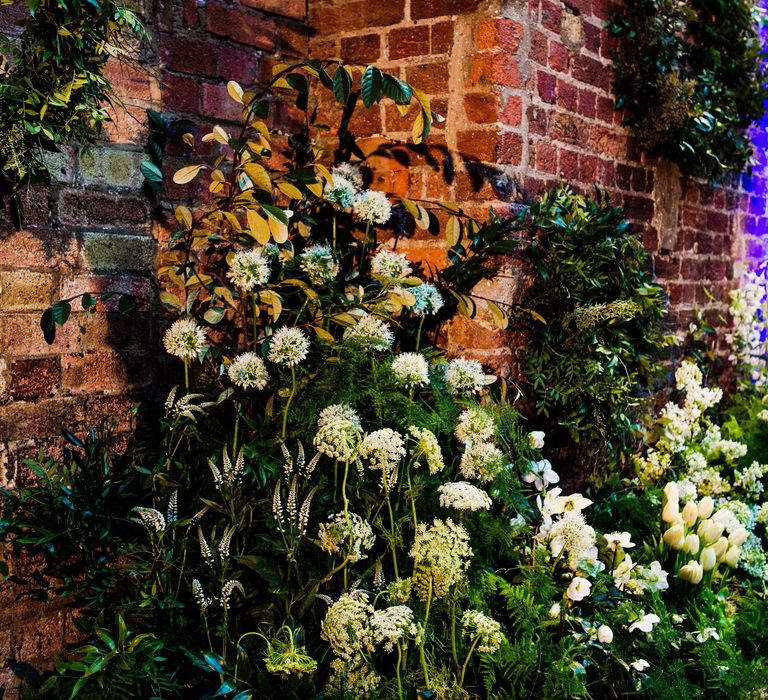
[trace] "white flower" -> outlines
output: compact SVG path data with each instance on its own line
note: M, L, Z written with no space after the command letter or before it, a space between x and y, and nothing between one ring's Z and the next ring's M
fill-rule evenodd
M461 457L460 466L460 472L465 479L476 479L482 482L492 481L503 469L505 465L505 460L501 451L494 444L487 442L470 443Z
M427 384L429 381L429 370L427 361L421 354L413 352L407 352L399 355L392 361L391 368L392 374L398 384L405 387L420 386Z
M170 354L180 358L186 362L197 359L207 346L205 332L194 320L186 318L180 318L173 323L165 333L163 340L166 351Z
M469 394L478 393L482 390L486 383L486 378L484 372L480 363L474 360L469 360L462 358L458 358L450 361L445 378L447 384L452 394Z
M367 349L382 351L388 350L394 342L394 336L387 324L374 316L369 314L363 314L355 325L349 327L344 331L343 339Z
M131 509L139 515L142 522L148 530L153 530L157 532L162 532L166 527L166 519L161 512L153 508L143 507L138 507L138 506Z
M464 410L459 417L455 430L456 437L465 445L471 444L477 442L485 442L489 441L493 438L495 431L495 422L491 414L480 406L476 406Z
M559 496L554 499L550 511L552 515L569 512L580 513L594 502L577 493L566 496Z
M430 314L436 314L444 305L444 301L438 289L433 284L427 283L422 284L409 289L415 300L415 304L411 307L413 312L419 316L424 316Z
M408 606L398 605L373 612L370 622L370 642L373 646L383 644L384 651L389 652L393 651L395 644L405 637L416 637L418 630L413 618L413 611Z
M261 357L257 354L253 352L247 352L239 355L235 359L229 366L228 371L228 375L233 384L244 389L252 389L261 390L268 384L269 376L265 364Z
M373 613L373 609L369 603L367 594L361 591L354 591L350 593L344 593L329 609L321 625L321 637L328 642L334 655L343 659L349 660L361 651L369 631L369 618Z
M410 275L412 271L411 264L405 255L385 249L380 251L372 258L371 265L371 271L374 276L381 278L384 282L389 283L400 281Z
M589 595L591 590L592 583L583 577L575 576L570 583L566 591L566 596L571 600L576 602L580 601Z
M370 524L355 513L349 512L345 515L344 511L330 516L329 522L320 525L318 536L321 549L330 554L345 554L347 559L352 564L368 557L365 551L372 549L375 542L375 537Z
M437 599L444 598L449 592L453 585L463 580L473 553L469 543L469 535L463 525L455 524L450 518L444 521L435 518L431 527L419 522L409 555L415 560L412 578L414 590L422 600L426 600L431 589L433 597Z
M554 471L550 462L546 459L529 462L529 471L523 477L524 483L533 483L536 490L540 491L546 488L551 484L559 482L559 475Z
M333 186L327 185L325 192L326 199L343 209L345 209L353 204L356 195L358 190L350 180L340 176L334 176L333 181Z
M326 285L332 283L338 274L339 270L339 266L330 247L325 245L314 245L303 251L300 256L300 263L302 270L306 273L309 278L311 283L315 285Z
M427 464L430 474L435 474L443 470L445 466L441 448L435 435L429 430L416 427L411 425L408 429L409 434L413 437L416 442L412 452L415 461L414 466L418 466L418 460L423 456Z
M655 614L651 613L649 614L645 614L633 622L629 627L629 633L637 630L647 634L653 630L654 625L660 623L660 618Z
M644 588L651 592L656 592L669 589L668 576L668 572L662 569L660 562L654 560L649 567L640 567L640 573L642 577Z
M605 625L601 625L597 631L597 635L599 643L610 644L613 640L613 631L609 626Z
M403 437L397 432L388 428L384 428L366 435L359 447L359 456L369 460L370 469L381 470L385 481L391 488L390 478L394 473L400 461L406 454Z
M649 668L650 664L646 660L642 659L638 659L630 663L630 665L635 671L642 672Z
M545 444L545 432L541 431L531 431L528 435L529 443L533 449L542 449Z
M341 462L351 462L356 456L360 441L361 433L359 425L350 420L340 419L333 419L320 425L313 441L316 448L319 452Z
M587 524L582 514L575 511L568 511L550 527L550 547L553 555L557 557L564 551L568 553L569 568L578 569L580 559L589 559L595 546L595 530Z
M321 410L318 419L318 429L334 421L341 420L351 422L357 428L361 427L360 417L353 407L348 404L333 404Z
M561 613L561 607L560 603L554 603L551 607L549 611L549 617L554 619L559 617Z
M478 639L477 651L483 653L493 653L497 651L504 640L504 636L501 632L501 624L478 610L468 610L463 613L461 624L462 626L463 634L473 640Z
M626 549L635 547L635 544L631 542L631 534L627 532L614 532L605 535L607 551L615 552L618 548Z
M368 224L386 224L389 220L391 216L392 207L384 193L373 190L366 190L359 193L355 198L352 204L353 213L355 218Z
M687 564L680 567L678 574L680 578L694 585L696 585L702 581L704 571L702 566L694 560L690 560Z
M294 327L281 327L270 337L269 344L268 359L273 363L291 367L297 365L307 357L310 345L309 339L301 329Z
M270 274L270 268L268 260L261 252L254 250L236 252L232 259L229 271L227 275L237 287L244 292L251 292L257 287L264 286L268 281Z
M349 182L358 191L363 187L363 177L360 169L356 166L348 162L342 162L332 167L330 172L335 184L337 178L342 178Z
M439 500L441 507L453 508L461 511L468 510L472 511L481 510L489 510L493 502L486 492L464 481L444 484L438 486Z

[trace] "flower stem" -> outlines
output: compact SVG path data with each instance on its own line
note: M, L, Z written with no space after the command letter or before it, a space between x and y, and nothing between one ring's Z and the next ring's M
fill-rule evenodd
M292 384L291 391L284 409L282 427L282 439L285 440L287 429L287 424L288 412L296 391L296 379L295 366L291 366Z
M407 481L409 492L409 496L414 527L414 534L418 527L417 517L415 505L415 501L413 491L410 474L410 464L409 464L406 471Z
M184 363L184 369L185 389L185 393L189 394L189 367L188 362L185 358Z
M421 336L424 323L425 317L426 316L422 315L419 322L416 339L416 345L415 350L418 352L420 348Z
M398 696L400 700L403 700L403 691L402 684L401 673L400 669L402 661L402 651L400 641L397 644L397 649L398 657L396 667L396 672L398 688Z
M232 459L235 460L237 459L238 436L239 431L240 413L240 404L237 400L235 403L235 420L233 440L232 453Z
M457 670L459 666L456 641L456 590L454 589L451 602L451 641L452 655L455 666Z
M385 497L388 509L390 521L390 533L391 537L390 542L390 546L392 554L395 578L399 578L399 573L398 568L395 535L395 524L393 512L389 495L389 491L386 478L386 470L382 468L382 486L385 493Z
M423 636L419 645L419 652L422 669L427 690L430 690L430 682L424 647L426 638L429 614L432 595L433 579L431 575L430 576L426 605L424 623L424 629Z
M252 313L253 335L253 339L252 346L255 351L257 343L259 310L257 298L257 294L255 292L252 296L252 306L253 308ZM245 342L247 343L247 332L246 334Z
M337 216L335 211L334 211L332 227L332 248L334 252L336 252L337 246Z
M464 679L467 666L474 651L481 637L478 634L473 641L462 667L459 679L459 688L463 687Z

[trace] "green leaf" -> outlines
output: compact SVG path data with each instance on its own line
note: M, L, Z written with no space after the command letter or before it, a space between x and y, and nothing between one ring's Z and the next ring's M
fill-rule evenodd
M335 72L333 79L333 91L336 99L339 104L346 107L349 99L352 85L352 79L344 66L340 65Z
M382 74L383 82L382 87L383 93L397 104L405 105L409 104L412 96L412 89L408 84L395 77L388 74Z
M364 106L367 108L378 102L381 97L383 84L381 71L374 66L368 66L364 72L361 79L361 93Z
M157 184L162 183L164 178L163 174L157 166L150 161L143 161L139 167L140 171L146 180L151 184Z
M43 313L40 320L40 326L43 333L43 336L47 344L53 344L55 339L56 331L55 321L54 321L52 309L48 308Z
M71 305L67 300L63 300L52 305L50 308L54 322L59 325L63 325L69 318L71 311Z

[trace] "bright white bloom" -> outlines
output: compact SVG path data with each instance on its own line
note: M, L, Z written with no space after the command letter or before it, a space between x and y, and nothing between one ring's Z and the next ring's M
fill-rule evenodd
M375 542L375 537L370 524L355 513L348 512L349 523L343 511L330 516L329 521L320 525L318 536L321 549L330 554L345 554L348 561L354 563L366 558L366 551L371 549Z
M590 594L592 585L591 582L584 578L579 576L575 576L570 583L566 591L566 595L571 601L579 602Z
M439 499L441 507L452 508L462 511L468 510L472 511L481 510L489 510L493 502L486 492L466 482L458 482L443 484L438 487Z
M529 471L523 477L524 483L533 483L536 490L540 491L546 488L551 484L559 482L559 475L554 471L550 462L546 459L529 462Z
M554 500L549 514L557 514L571 512L580 513L594 502L586 498L580 494L576 493L568 496L557 496Z
M368 224L386 224L389 220L391 216L392 207L384 193L373 190L366 190L359 193L355 198L352 204L353 213L355 218Z
M478 637L477 651L483 653L493 653L497 651L504 640L504 636L501 631L501 624L478 610L468 610L463 613L461 624L462 624L463 635L474 641Z
M334 176L333 186L327 186L325 193L326 199L340 207L341 209L345 209L353 204L356 195L358 190L350 180L340 176Z
M495 431L495 422L491 414L486 410L479 406L475 406L464 410L459 417L455 430L456 437L465 445L477 442L488 442L493 438Z
M614 584L618 590L622 591L626 589L631 591L635 588L632 584L632 575L636 568L636 564L632 560L631 555L627 554L621 562L612 573L614 580Z
M734 487L741 490L752 500L757 500L764 491L764 486L762 481L768 471L768 465L762 465L754 460L750 466L742 470L736 470L735 473Z
M419 522L410 554L414 560L414 568L412 577L413 589L422 600L427 600L430 587L434 598L440 599L448 595L451 587L463 579L469 566L469 562L473 553L471 548L469 535L463 525L455 524L450 518L443 521L436 518L431 526Z
M550 617L554 619L559 617L561 613L561 607L560 603L554 603L551 607L548 613Z
M650 663L643 659L638 659L630 663L630 665L635 671L642 672L650 667Z
M506 462L502 453L496 446L488 442L470 443L461 457L460 466L460 472L465 479L475 479L481 482L488 482L493 480L504 468Z
M638 567L640 576L644 590L651 592L658 592L669 588L668 577L668 572L662 569L660 562L654 560L649 567Z
M391 652L399 641L406 637L415 638L419 632L414 620L413 611L406 605L397 605L373 612L370 622L370 632L369 643L374 647L383 643L384 652Z
M348 162L341 162L333 167L330 172L335 184L337 178L342 178L348 181L358 191L363 187L363 177L360 169L356 166Z
M612 629L606 625L602 625L598 628L597 632L598 642L606 644L610 644L613 640L614 635Z
M486 384L486 377L480 363L474 360L469 360L462 358L450 360L445 379L447 384L452 393L466 395L480 392Z
M533 449L543 449L545 442L545 432L541 431L531 431L528 435L529 443Z
M391 368L392 374L398 384L407 388L414 386L423 386L429 382L429 369L427 361L420 353L410 352L406 352L399 355L392 361Z
M194 320L186 318L180 318L173 323L165 333L163 343L167 352L172 355L178 357L186 362L197 359L206 348L206 336L204 331Z
M367 349L382 351L388 350L392 345L394 341L394 336L391 330L387 324L373 315L365 314L359 318L356 324L347 328L344 333L343 338L348 341Z
M354 591L350 593L344 593L329 609L321 625L321 637L328 642L334 654L342 659L349 660L361 651L369 632L369 620L374 611L369 603L367 594L361 591Z
M319 452L341 462L350 462L355 459L360 444L361 434L360 427L350 420L336 419L327 422L320 426L314 438L314 445Z
M269 378L265 363L259 355L253 352L247 352L238 355L228 368L228 375L233 384L244 389L254 389L259 390L264 389L268 382Z
M577 569L581 559L588 559L595 547L596 537L594 529L589 526L581 513L576 511L568 511L562 517L552 524L550 531L550 547L553 555L557 557L564 552L568 554L568 560L570 568Z
M332 660L330 664L331 674L324 692L323 697L342 697L351 700L363 700L375 696L383 681L374 668L365 659L361 652L350 659L336 658Z
M678 574L680 578L694 585L696 585L702 581L704 571L702 566L694 560L690 560L687 564L682 566L678 571Z
M166 527L166 520L162 513L154 508L142 507L137 506L132 509L134 511L140 516L141 521L148 530L153 530L157 532L162 532Z
M435 474L443 470L445 466L441 448L435 435L430 430L419 428L415 426L409 426L408 431L416 442L416 444L412 450L412 454L415 460L415 466L418 466L418 461L423 457L431 474Z
M192 589L194 597L200 608L202 614L204 614L213 602L213 598L205 596L202 585L198 579L193 579L192 584Z
M338 274L339 270L339 266L330 247L326 245L313 245L302 252L300 256L300 266L309 278L311 283L315 285L327 285L333 282Z
M422 284L408 289L415 298L415 304L410 308L417 316L423 316L437 313L444 305L444 301L438 289L433 284L427 283Z
M645 614L629 625L629 633L637 630L647 634L651 632L655 624L659 624L660 618L655 614L651 613L649 614Z
M406 454L403 437L397 432L388 428L384 428L366 435L359 447L359 456L368 460L371 469L382 471L385 480L391 488L390 479L397 468L400 461Z
M318 420L318 429L335 421L341 420L350 422L357 428L361 428L361 423L359 415L351 405L347 404L333 404L321 410Z
M397 282L409 276L413 270L407 256L385 249L378 252L371 260L371 271L373 275L380 278L387 283Z
M606 546L607 550L614 552L618 550L619 548L624 549L635 547L635 544L631 542L631 534L627 532L614 532L604 535L607 544Z
M768 335L766 331L766 319L768 315L768 267L761 270L748 272L739 289L730 292L731 300L730 312L733 320L733 332L730 337L735 356L745 373L756 386L761 387L765 385L767 376L765 359L768 355Z
M310 346L310 342L304 331L295 327L281 327L270 337L269 344L268 359L273 363L292 367L303 361L307 356Z
M251 292L257 287L264 286L268 281L271 272L268 259L260 252L256 250L239 251L234 255L227 275L238 289L244 292Z

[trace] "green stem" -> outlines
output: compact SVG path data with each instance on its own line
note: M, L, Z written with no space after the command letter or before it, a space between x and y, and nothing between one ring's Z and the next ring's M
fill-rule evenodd
M454 588L451 604L451 641L452 655L455 666L457 670L459 666L456 641L456 600L457 594Z
M430 682L424 647L426 639L428 621L431 603L433 582L432 577L430 575L424 622L424 629L422 639L419 648L420 661L427 690L430 690Z
M414 527L414 532L416 532L418 528L417 515L416 513L415 502L411 480L410 473L410 464L409 464L406 471L407 482L409 493L409 497Z
M463 665L461 671L459 679L459 687L462 688L464 680L466 669L473 653L480 639L479 634L473 641Z
M296 379L295 366L291 366L292 384L291 391L284 409L282 427L282 440L284 441L286 436L288 412L296 391Z
M424 323L425 317L426 316L422 315L419 322L416 339L416 345L415 350L418 352L420 348L421 336Z
M396 547L395 528L395 522L390 500L389 495L389 491L386 479L386 470L382 468L382 486L385 493L385 497L388 509L390 521L390 546L392 554L395 578L399 578Z
M233 441L232 452L232 460L237 461L238 434L239 430L240 414L240 403L235 401L235 413L236 411L235 420Z
M254 350L256 349L258 332L258 328L259 310L257 299L257 294L252 294L252 313L253 335L253 339L252 346ZM247 342L247 331L245 340L247 344Z
M396 667L396 672L398 688L398 696L400 700L403 700L403 691L402 684L401 673L400 669L402 661L402 651L400 641L397 644L397 649L398 657Z
M332 226L332 248L335 253L337 249L337 217L335 209L334 211Z
M184 359L184 369L185 389L185 393L189 394L189 368L188 361Z

